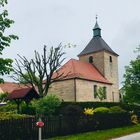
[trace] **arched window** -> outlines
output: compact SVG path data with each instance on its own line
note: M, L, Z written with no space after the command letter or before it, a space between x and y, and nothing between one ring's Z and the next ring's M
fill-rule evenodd
M107 88L105 87L103 87L104 99L107 99Z
M113 72L112 74L113 70L113 65L112 60L113 62L112 57L113 56L109 56L109 60L110 68L110 75L112 78Z
M91 55L89 58L89 63L93 63L93 57Z
M110 56L109 59L112 64L112 56Z
M97 85L95 85L93 86L94 98L97 98Z

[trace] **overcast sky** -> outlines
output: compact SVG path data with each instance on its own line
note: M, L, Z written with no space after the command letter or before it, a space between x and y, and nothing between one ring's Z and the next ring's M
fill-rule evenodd
M18 35L20 39L18 41L14 41L11 45L11 47L4 50L4 57L17 58L17 53L25 56L28 58L32 58L35 49L36 50L42 53L43 46L45 43L48 47L52 46L57 46L61 42L64 44L70 43L75 44L78 47L74 48L66 49L66 57L68 61L71 58L77 58L77 54L79 54L84 48L93 36L92 28L94 27L96 13L98 16L98 23L102 30L102 37L106 42L119 56L119 82L121 87L122 78L124 73L124 66L128 65L131 59L134 59L136 54L133 53L133 51L140 43L140 15L139 17L140 9L140 0L83 0L20 0L9 0L9 4L5 7L9 10L9 17L13 19L16 22L8 32L9 33L13 33Z

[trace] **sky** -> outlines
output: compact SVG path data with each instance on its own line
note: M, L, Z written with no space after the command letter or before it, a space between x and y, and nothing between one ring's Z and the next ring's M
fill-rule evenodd
M132 59L135 59L136 55L133 51L140 43L140 14L139 16L140 8L140 0L115 0L117 1L109 0L46 0L41 0L37 1L33 0L8 0L8 5L4 6L9 12L9 17L15 21L14 25L9 29L8 29L7 33L15 34L19 36L19 41L13 41L10 48L6 48L3 53L3 57L7 57L13 59L18 58L17 54L25 56L28 58L32 58L34 55L34 49L41 53L43 52L43 46L47 45L48 48L52 46L57 47L60 42L64 45L70 43L77 46L74 48L69 48L65 49L66 53L65 57L67 62L71 58L79 59L76 57L86 46L93 36L93 32L92 30L95 24L95 16L98 15L98 23L102 30L102 37L106 42L119 56L118 60L119 68L119 86L122 87L123 76L125 69L124 67L129 64ZM5 80L11 81L13 80L5 76Z

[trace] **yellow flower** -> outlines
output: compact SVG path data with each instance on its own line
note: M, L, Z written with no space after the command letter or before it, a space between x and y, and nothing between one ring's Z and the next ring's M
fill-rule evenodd
M84 114L87 115L93 115L94 111L93 108L84 108Z

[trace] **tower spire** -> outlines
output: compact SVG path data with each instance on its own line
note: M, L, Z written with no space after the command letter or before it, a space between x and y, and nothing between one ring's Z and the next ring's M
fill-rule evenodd
M96 21L95 25L93 29L93 36L95 37L99 36L97 37L101 37L101 28L99 27L97 19L98 19L98 18L97 14L95 18L96 20Z

